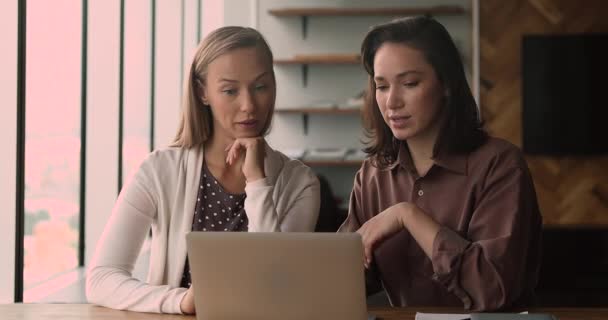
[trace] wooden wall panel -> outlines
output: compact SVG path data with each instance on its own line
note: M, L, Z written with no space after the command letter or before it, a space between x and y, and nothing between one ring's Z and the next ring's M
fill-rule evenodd
M524 34L560 34L594 32L608 32L608 1L600 0L575 1L571 0L481 0L480 4L480 36L481 108L486 127L491 134L508 140L521 147L522 132L521 113L522 102L521 93L521 39ZM608 226L608 156L588 157L554 157L528 156L527 158L534 180L545 225Z

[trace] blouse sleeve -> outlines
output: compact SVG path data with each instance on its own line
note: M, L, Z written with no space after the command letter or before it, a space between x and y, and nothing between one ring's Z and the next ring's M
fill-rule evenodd
M282 176L282 188L280 196L285 198L284 212L278 212L273 195L277 186L270 183L268 178L261 179L247 184L245 190L247 196L245 200L245 211L249 220L248 230L252 232L310 232L314 231L318 216L320 205L320 185L318 179L311 169L300 164L283 170L288 176Z
M173 288L167 285L150 285L133 277L132 272L143 243L149 232L152 221L156 218L157 206L157 194L151 186L155 175L153 169L147 159L141 166L138 171L124 187L114 206L110 219L103 232L88 270L86 280L86 292L87 300L91 303L115 309L145 312L168 313L181 313L180 303L187 290L183 288Z
M480 199L472 215L467 234L463 235L445 227L441 228L434 240L431 260L433 265L434 273L433 278L461 299L466 309L481 310L493 310L509 306L520 297L527 284L525 277L531 261L537 260L540 248L528 246L540 236L542 222L532 180L522 157L514 166L498 162L491 166L482 190Z
M348 213L346 219L339 228L338 232L355 232L360 228L362 224L359 219L361 208L362 208L361 203L362 190L361 189L361 170L359 170L356 175L354 181L352 190L350 196Z
M360 220L360 213L362 209L361 202L362 193L361 174L361 170L359 170L356 175L350 197L348 214L346 219L340 227L338 232L356 232L361 227L362 223ZM366 295L369 296L375 294L383 289L379 279L375 258L369 269L365 269L365 273Z

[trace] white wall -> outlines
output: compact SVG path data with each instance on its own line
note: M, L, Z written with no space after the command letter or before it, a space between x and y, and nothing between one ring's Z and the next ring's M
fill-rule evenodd
M253 21L252 17L256 11L254 5L259 2L259 0L255 1L247 0L223 0L224 4L223 17L224 18L223 25L226 26L230 25L237 26L242 26L253 27Z
M2 45L0 52L0 77L0 104L1 108L0 125L2 129L0 136L0 148L4 151L0 159L0 254L4 260L0 265L0 304L14 302L15 233L16 159L17 86L17 0L6 0L0 2L0 41Z

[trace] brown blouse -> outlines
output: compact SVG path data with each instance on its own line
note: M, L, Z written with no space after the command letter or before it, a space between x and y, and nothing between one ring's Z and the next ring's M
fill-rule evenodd
M209 170L205 162L203 166L193 220L192 231L247 231L248 227L248 220L244 208L245 193L239 194L232 194L225 191ZM181 285L181 287L189 288L191 285L191 277L188 259L186 259Z
M388 295L391 303L396 306L461 306L473 310L491 310L514 306L525 306L531 302L537 281L541 254L540 240L542 221L531 176L520 150L504 140L489 137L484 144L469 154L453 154L437 157L428 173L421 178L415 171L406 143L402 143L397 160L389 168L379 169L366 160L356 176L347 219L340 231L356 231L363 223L394 204L407 201L416 205L442 226L433 243L432 259L428 258L407 230L402 230L379 244L374 251L374 263L368 275L380 281Z

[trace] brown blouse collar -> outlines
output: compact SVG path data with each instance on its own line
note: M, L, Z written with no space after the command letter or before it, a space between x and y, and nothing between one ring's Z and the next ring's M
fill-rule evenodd
M467 162L468 154L464 153L458 153L440 152L434 159L434 164L443 168L463 175L467 175L468 161ZM411 172L416 172L409 150L407 143L401 141L399 148L397 159L387 169L393 170L399 166Z

